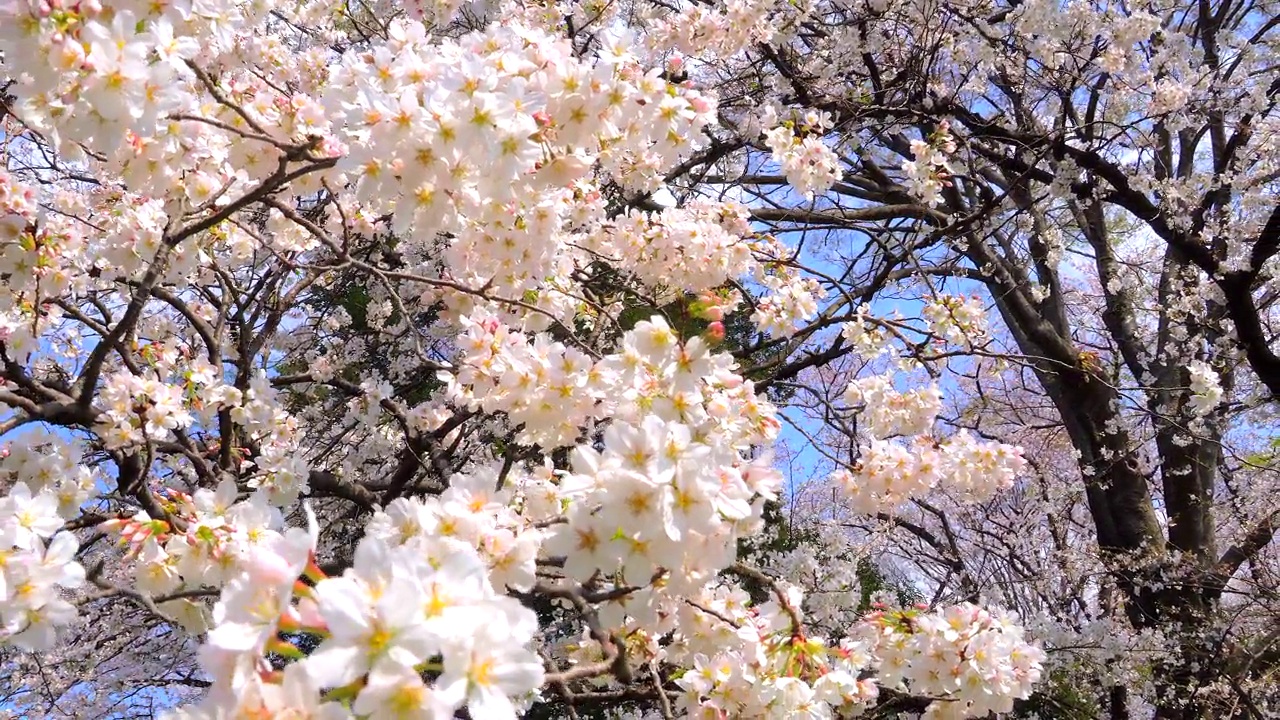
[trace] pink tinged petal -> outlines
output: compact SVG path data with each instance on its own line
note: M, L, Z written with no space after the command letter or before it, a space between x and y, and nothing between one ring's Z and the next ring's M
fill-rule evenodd
M273 586L280 586L293 583L300 573L288 560L273 551L263 548L253 548L244 564L245 569L254 581Z
M509 698L504 693L482 686L476 686L469 695L467 704L469 716L475 720L512 720L516 719L515 709Z
M282 697L288 705L296 707L306 707L313 703L317 694L317 689L305 668L297 663L286 667L283 672Z
M327 626L315 602L308 598L303 598L298 603L296 607L296 614L298 622L305 627L327 629Z
M396 646L390 656L407 665L415 665L439 653L440 643L437 634L425 625L416 625L402 631L396 642ZM402 657L410 660L405 662Z
M42 610L46 618L56 624L66 624L74 621L77 616L77 611L76 607L67 602L60 599L53 599L43 606Z
M314 720L349 720L352 716L350 712L340 704L336 702L330 702L321 704L313 716Z
M353 559L353 566L360 577L377 577L388 567L391 561L388 546L380 542L375 542L365 539L358 544Z
M41 622L29 625L25 630L11 637L11 642L19 648L35 651L49 650L54 645L55 635L54 627L49 622Z
M400 642L386 650L384 655L381 656L383 660L405 666L413 666L430 656L425 653L418 653L406 647Z
M457 671L465 668L455 669L452 675L447 667L445 674L437 680L435 693L437 698L450 707L456 708L462 705L467 699L468 685L468 678ZM446 666L450 665L446 657Z
M337 687L349 684L365 673L368 668L368 662L361 648L354 645L342 645L330 640L324 643L304 661L308 673L319 687Z
M505 633L515 641L521 643L526 643L532 639L539 629L537 614L521 604L513 598L506 596L494 597L493 602L501 607L504 612L507 626Z
M420 605L419 601L423 596L422 589L417 583L403 579L392 579L376 605L377 613L387 626L394 628L401 628L411 626L417 618L420 611Z
M679 541L681 538L681 532L675 522L674 507L675 503L673 490L669 485L659 490L660 497L659 501L659 505L664 531L668 538L674 541Z
M233 480L224 480L218 487L214 497L215 508L225 509L230 507L235 503L238 492L238 488Z
M303 507L307 520L307 528L308 550L313 549L317 546L320 530L318 522L310 501L303 501Z
M525 656L519 661L499 665L493 672L493 676L496 686L509 693L517 695L532 691L541 686L544 680L545 672L542 664L537 660L537 656L526 651L520 654Z
M369 635L371 631L367 593L352 578L345 578L324 579L316 585L315 591L320 612L324 618L329 630L336 639L355 640Z
M78 549L78 541L72 533L64 532L54 536L45 551L45 565L58 565L72 562Z
M259 650L273 632L273 628L240 623L225 623L216 627L209 632L208 641L210 645L229 652L246 652Z

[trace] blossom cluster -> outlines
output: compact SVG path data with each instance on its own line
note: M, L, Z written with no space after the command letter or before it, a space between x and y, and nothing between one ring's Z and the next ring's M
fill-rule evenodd
M185 62L201 56L213 57L232 46L235 31L254 19L254 8L248 3L161 6L131 2L33 2L18 0L2 12L9 19L0 24L0 48L7 57L26 57L23 67L27 74L16 88L23 118L49 133L62 151L74 154L77 141L110 156L122 147L128 136L148 136L160 129L170 115L193 105L193 74Z
M263 548L272 548L286 540L282 513L269 502L266 491L256 492L242 500L233 481L223 482L216 490L200 489L191 494L162 488L162 506L166 517L153 517L145 511L103 523L104 529L118 534L132 561L135 585L139 591L156 597L190 591L222 588L255 562ZM160 604L159 609L193 632L203 632L210 623L207 606L200 602L181 596Z
M56 500L56 512L63 518L69 520L75 518L84 504L95 494L97 485L102 479L87 466L82 447L68 439L43 429L33 429L23 432L19 440L5 446L0 452L0 481L7 486L26 485L32 493L51 494Z
M1022 629L1012 616L990 611L969 602L928 612L913 610L889 610L873 615L866 624L873 630L874 639L868 649L879 659L877 678L882 686L939 699L930 705L925 717L942 719L949 718L984 717L994 713L1011 713L1015 700L1029 697L1032 685L1040 678L1045 653L1025 640Z
M226 394L231 418L257 446L257 454L241 463L242 471L248 476L247 485L261 494L270 504L280 507L288 506L309 489L308 478L310 467L300 451L304 444L304 436L297 419L282 407L278 393L264 373L258 373L251 378L247 389L243 393L220 382L221 378L205 377L202 392L212 403L223 402L221 398Z
M881 326L871 314L871 308L864 303L854 311L854 319L843 324L841 331L842 338L850 343L859 356L865 358L873 358L889 351L890 334Z
M774 16L780 5L772 0L729 0L722 5L682 2L674 4L677 11L655 18L650 35L651 41L657 47L674 49L694 57L731 57L754 43L767 43L775 34L777 20Z
M682 573L667 580L674 587L698 587L715 572L731 564L738 538L757 524L763 502L777 495L779 474L762 459L746 460L751 445L768 443L780 429L772 407L756 397L751 383L734 374L729 356L712 353L698 337L683 341L657 316L626 334L619 354L603 359L597 370L611 390L605 394L610 422L600 437L602 449L580 444L572 453L572 471L559 482L567 523L553 527L546 543L549 554L566 556L565 573L582 581L599 572L621 571L627 583L645 585L663 568L681 567Z
M50 297L56 297L73 289L77 279L75 260L83 253L84 240L65 220L41 217L33 189L15 181L0 169L0 275L6 278L2 299L5 305L24 314Z
M597 415L597 404L601 397L599 389L589 382L594 362L582 351L552 340L550 335L543 333L531 338L509 328L493 316L480 320L464 318L461 323L466 332L459 337L460 355L455 372L442 373L441 378L452 384L454 400L474 408L505 413L514 425L522 428L518 438L520 442L552 448L574 444L582 432L582 427Z
M443 252L447 278L479 288L489 282L500 295L519 298L559 272L574 255L560 232L577 204L598 194L588 188L593 166L626 187L649 192L665 168L696 147L699 130L714 118L714 103L694 90L675 86L624 57L604 58L592 65L578 60L569 44L535 28L512 24L469 35L459 41L435 42L418 22L393 22L388 43L371 54L349 52L332 71L323 101L346 151L338 165L355 185L355 196L369 213L392 212L391 230L415 243L425 276L435 272L428 261L441 234L452 235Z
M183 390L179 387L123 370L112 374L104 381L100 397L104 406L101 433L110 448L134 444L142 444L149 440L169 440L174 430L180 430L190 425L193 419L186 406Z
M659 213L630 212L612 221L596 225L592 234L585 234L579 242L580 246L610 260L612 264L633 273L648 286L656 288L671 287L690 293L699 293L722 286L728 281L748 275L754 271L756 265L751 244L742 238L752 233L745 208L737 204L696 201L684 207L666 209Z
M431 549L438 542L464 543L472 548L483 562L493 587L527 591L535 585L535 563L543 535L532 523L554 517L559 509L556 486L545 477L514 472L503 480L507 487L499 491L499 469L484 467L452 477L449 487L438 496L423 498L398 498L371 518L365 534L392 547L412 546L419 548L426 557L433 557Z
M935 336L953 345L968 346L985 337L987 333L987 324L985 310L979 298L950 295L942 295L931 300L921 309L921 317L928 322L930 332Z
M805 524L805 543L783 550L765 550L756 561L762 571L773 577L802 589L804 593L803 607L806 627L828 633L840 632L859 618L862 590L859 574L869 560L866 549L841 523L819 521Z
M797 325L817 315L819 301L826 296L826 291L816 279L775 266L764 265L757 273L757 280L764 289L764 294L757 301L751 320L762 332L781 337L790 337L796 333Z
M484 718L515 717L515 701L530 695L542 683L543 667L536 654L526 648L537 627L536 616L517 601L494 590L478 553L467 543L431 531L394 544L371 534L356 549L354 566L339 577L327 577L314 563L315 526L309 532L295 528L257 545L242 563L242 570L229 580L213 613L214 625L202 650L202 663L216 683L200 705L179 710L170 717L203 718L268 711L273 714L318 713L327 717L400 717L406 712L429 718L449 717L465 704L473 717ZM293 644L276 636L281 633L323 635L324 641L306 657ZM266 657L268 651L296 661L281 673L273 671ZM430 672L434 680L424 682L423 673Z
M997 491L1011 486L1026 466L1020 447L994 441L979 440L965 429L941 440L932 436L934 423L942 407L942 394L935 384L913 386L905 391L895 388L893 372L853 379L842 396L857 415L859 431L870 440L858 447L858 460L851 467L838 469L830 476L833 483L843 491L856 512L869 515L892 510L908 500L922 498L933 490L952 493L965 502L985 501ZM852 325L856 333L864 326L861 322L845 324L846 338Z
M1196 360L1188 363L1188 372L1190 376L1190 405L1194 414L1202 417L1211 413L1222 402L1223 394L1219 376L1206 362Z
M34 188L19 182L8 172L0 170L0 239L8 243L16 241L27 229L28 225L35 219L38 209Z
M343 688L361 716L413 709L430 717L448 717L465 702L477 717L512 717L510 698L534 691L541 682L542 666L532 651L511 648L510 642L531 639L536 625L532 612L494 591L488 578L500 559L487 569L474 545L463 541L479 514L498 508L460 482L430 514L423 505L402 501L372 520L368 537L358 546L353 568L340 578L327 578L314 562L317 527L286 529L260 493L237 503L232 484L188 498L176 494L170 507L189 527L185 533L171 533L169 523L141 515L108 524L120 532L139 560L138 589L153 595L180 587L221 586L221 599L204 622L211 627L200 660L216 684L202 704L177 711L174 717L197 718L258 712L317 711L332 717L351 717L342 704L321 701L322 688ZM276 636L282 632L322 634L326 639L309 657L280 674L272 672L266 653L301 658L297 648ZM415 666L434 661L440 677L434 689L424 685ZM488 553L495 547L491 539L484 543ZM531 558L525 574L532 578Z
M839 158L822 140L820 135L810 134L798 138L790 124L782 124L764 133L766 144L772 153L774 161L779 164L790 185L806 199L810 199L829 190L841 177Z
M941 442L925 437L918 437L909 445L894 441L874 440L860 447L859 460L852 469L839 469L831 478L841 488L857 513L872 514L893 508L913 498L920 498L936 488L970 502L987 500L996 491L1010 487L1027 465L1020 448L1002 443L980 440L963 430Z
M928 206L936 205L941 199L941 192L948 184L948 177L953 173L947 157L956 152L956 143L950 132L948 123L944 120L926 140L912 140L910 144L912 159L903 162L901 167L907 181L910 192Z
M934 699L925 715L931 718L966 718L1011 711L1014 700L1027 697L1042 671L1043 651L1026 641L1014 618L969 604L946 606L929 613L917 608L874 611L851 626L838 643L806 634L800 626L802 594L797 588L779 585L767 603L753 607L743 591L719 587L704 594L688 612L699 618L687 626L719 625L721 634L702 633L715 641L705 646L677 637L673 653L692 652L691 668L677 682L683 690L678 704L690 717L827 718L860 716L885 688Z
M61 531L65 520L59 514L59 498L49 487L33 493L25 482L17 482L0 501L0 644L12 644L28 650L47 650L53 646L57 628L68 624L76 618L76 608L60 596L59 588L74 588L85 580L85 570L76 560L79 542L72 532Z
M63 526L93 503L112 509L100 529L114 534L131 588L94 573L101 597L126 594L170 624L205 637L198 658L210 691L169 717L514 718L540 699L541 686L567 692L529 596L575 600L555 620L578 640L566 653L584 682L611 683L588 664L624 652L681 695L687 714L780 717L849 715L876 700L881 624L861 624L846 634L859 560L845 537L823 541L841 560L821 569L807 550L764 558L779 582L737 563L741 542L758 533L783 481L769 454L781 422L731 354L714 350L740 304L761 332L789 338L814 316L835 283L802 271L793 248L755 230L744 205L701 199L655 211L643 201L713 136L718 101L686 78L769 38L808 4L746 0L634 10L652 29L637 39L611 5L468 7L452 0L412 3L385 21L386 5L342 7L326 1L286 7L250 0L163 3L17 0L0 9L0 52L15 68L15 110L27 127L15 153L50 142L50 178L38 193L0 171L0 336L16 423L35 422L72 404L88 443L45 432L0 462L0 643L42 649L77 612L61 593L85 580L76 537ZM1010 481L1022 461L1015 451L960 434L942 443L873 441L846 480L858 507L881 509L941 486L978 498ZM796 109L795 118L755 128L796 193L811 200L843 175L829 114ZM886 680L942 696L1023 693L1017 642L980 644L989 628L979 619L947 636L981 681L927 687L925 679ZM884 376L849 387L873 438L928 434L941 405L936 387L901 392ZM944 182L954 144L944 128L916 150L923 186ZM974 309L964 302L925 311L940 337L978 332ZM73 382L25 370L61 353L83 402L63 403ZM845 637L833 643L806 634L805 613ZM95 498L114 478L93 468L101 456L120 464L117 491ZM734 572L772 593L756 606ZM321 563L319 511L336 557ZM603 26L589 38L564 26L576 18ZM873 329L852 341L869 352L883 346Z
M934 385L913 388L904 392L893 387L891 373L857 379L851 382L844 393L844 399L851 405L862 405L858 416L861 429L872 437L882 439L897 436L910 436L928 434L941 408L942 395L939 389Z

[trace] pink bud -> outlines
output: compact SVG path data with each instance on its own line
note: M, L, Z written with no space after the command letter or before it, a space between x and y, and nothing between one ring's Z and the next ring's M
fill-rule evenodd
M705 334L708 340L714 344L723 341L725 337L725 329L722 322L716 321L709 324Z

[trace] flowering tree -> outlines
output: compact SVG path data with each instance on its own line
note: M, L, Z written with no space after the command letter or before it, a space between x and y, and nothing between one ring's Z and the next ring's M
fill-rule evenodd
M991 511L973 515L969 534L950 529L951 508L926 502L915 519L877 507L887 488L874 470L901 461L861 438L905 431L876 417L886 400L901 424L904 404L931 417L939 399L886 391L885 380L856 379L844 401L865 406L857 431L828 422L827 445L837 436L860 458L836 479L872 502L863 507L933 553L963 596L984 588L967 570L995 552L1013 556L999 564L1046 589L1050 604L1121 612L1129 632L1159 636L1163 659L1143 661L1155 687L1149 698L1161 717L1203 717L1220 705L1263 715L1247 685L1269 678L1275 664L1273 550L1277 511L1268 415L1274 398L1273 263L1280 237L1275 164L1277 77L1269 59L1278 21L1273 4L1227 3L1027 3L884 3L834 9L795 43L761 49L760 60L783 89L772 105L767 94L752 95L776 167L738 164L724 175L763 205L755 216L816 246L815 231L833 229L823 270L841 296L819 315L836 320L859 300L879 296L923 304L923 320L946 317L962 328L972 312L954 297L981 289L1003 324L1000 340L976 341L973 356L1002 356L1017 372L986 361L961 369L974 402L956 406L955 425L1021 441L1053 429L1057 448L1075 457L1054 459L1028 534L1026 503L1006 508L1020 519L993 532ZM888 343L927 362L948 360L930 341L950 333L879 312L873 304L849 331L790 366L815 371L845 353L876 354ZM806 392L816 413L840 405L838 375L816 373ZM1054 586L1049 568L1021 562L1052 547L1071 584ZM1083 540L1092 551L1086 565L1069 550ZM1105 579L1078 585L1082 568ZM1111 711L1127 713L1122 686ZM817 199L800 204L786 185Z
M856 714L884 697L953 718L1009 709L1038 679L1041 655L1009 617L974 605L887 609L823 630L806 621L802 589L751 565L738 546L756 534L782 480L768 451L780 428L777 410L750 378L756 356L786 361L789 351L717 351L728 323L786 337L811 314L821 284L790 265L791 247L754 231L744 206L704 198L654 212L635 209L664 179L707 167L719 118L716 96L680 79L683 13L636 7L635 35L611 7L498 7L12 2L3 7L6 172L0 179L4 254L2 339L6 496L0 505L3 643L30 654L10 654L10 703L26 714L147 714L167 704L173 717L504 717L553 707L571 716L600 705L659 715L774 716ZM985 492L1019 469L1017 450L963 439L953 449L985 458L991 478L951 465L934 480ZM729 60L740 55L755 26L717 14L696 45Z
M1234 461L1235 430L1261 426L1223 403L1254 411L1275 389L1266 262L1275 254L1273 74L1265 49L1277 20L1267 3L1146 7L1044 3L816 2L158 3L10 1L0 6L5 165L0 181L0 360L5 499L0 500L0 612L10 704L25 715L396 718L554 716L827 717L912 710L943 718L1012 711L1042 676L1044 653L1001 606L1041 611L971 567L992 554L985 530L1022 555L1075 544L1081 556L1028 565L1054 604L1115 614L1135 633L1163 632L1150 700L1163 717L1198 717L1232 690L1247 701L1277 660L1263 621L1223 626L1224 593L1240 567L1256 568L1274 529L1265 458ZM774 452L785 422L791 438L819 441L790 459L822 465L839 499L795 533L775 513L787 475ZM905 546L920 541L947 566L939 577L914 553L899 594L867 609L857 588ZM1048 495L1025 526L989 529L1046 481L1081 493ZM1205 636L1226 627L1240 661L1229 673L1207 672ZM1053 467L1005 440L1056 448ZM1091 526L1054 529L1058 508ZM1084 562L1089 581L1063 583Z

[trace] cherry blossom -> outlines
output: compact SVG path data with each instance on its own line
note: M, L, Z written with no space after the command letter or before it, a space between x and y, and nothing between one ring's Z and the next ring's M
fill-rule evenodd
M0 159L0 643L17 713L82 706L94 717L156 704L181 717L498 718L595 712L641 717L834 718L912 709L934 718L1041 712L1183 718L1266 712L1274 705L1275 482L1277 129L1274 8L1266 3L941 3L742 0L530 3L13 0L0 5Z

